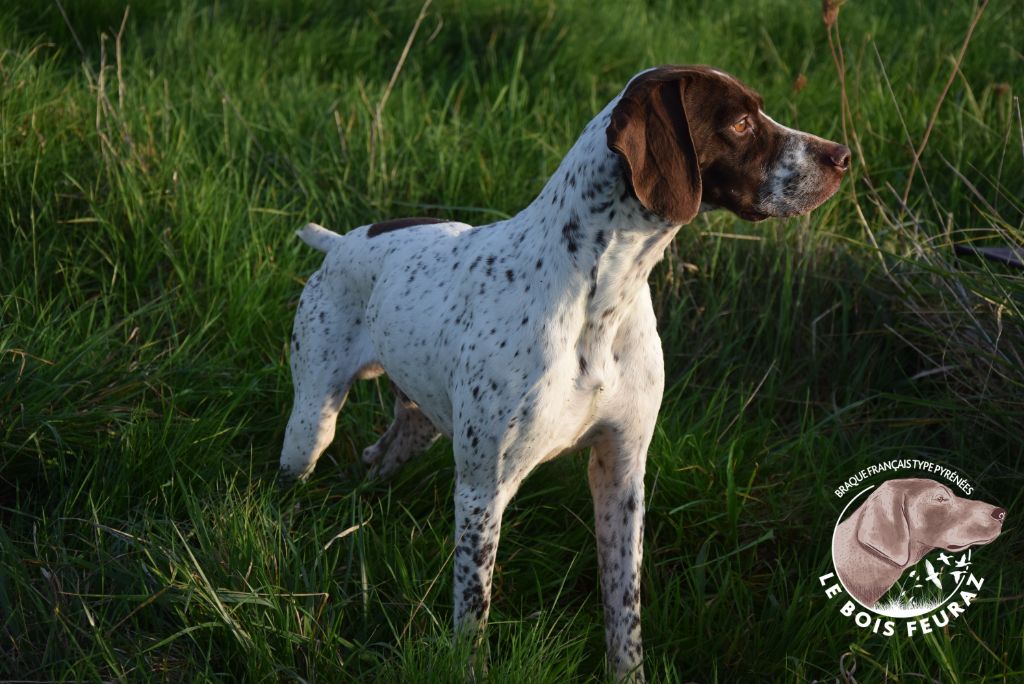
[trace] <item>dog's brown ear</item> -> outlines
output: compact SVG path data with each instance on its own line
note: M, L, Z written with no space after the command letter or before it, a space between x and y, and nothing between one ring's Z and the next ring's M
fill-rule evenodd
M893 482L887 482L878 487L869 497L858 512L860 517L857 529L857 538L860 543L878 553L897 566L904 566L908 563L910 555L910 529L905 510L905 491Z
M638 76L629 86L613 110L610 123L606 130L608 147L623 157L635 195L647 209L675 224L685 224L692 220L700 207L702 188L697 156L691 136L683 97L687 84L686 76L666 77L656 71Z

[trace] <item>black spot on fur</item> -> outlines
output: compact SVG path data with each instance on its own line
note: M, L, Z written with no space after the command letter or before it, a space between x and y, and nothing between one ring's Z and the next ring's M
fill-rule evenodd
M570 253L574 253L578 250L579 242L581 235L581 227L577 216L573 213L564 225L562 229L562 236L567 248Z

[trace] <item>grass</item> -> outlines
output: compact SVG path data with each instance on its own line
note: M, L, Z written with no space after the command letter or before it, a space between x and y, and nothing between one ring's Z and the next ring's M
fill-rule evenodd
M286 360L288 332L302 282L319 261L291 235L307 219L343 229L388 216L435 213L479 224L512 214L532 198L586 122L637 70L656 63L711 63L758 87L775 119L852 144L856 167L837 198L810 217L749 226L727 215L705 214L680 235L653 280L670 382L649 460L643 600L647 671L655 681L1017 680L1024 674L1023 547L1017 532L1024 468L1024 284L1019 270L952 254L953 244L1021 244L1024 165L1020 107L1024 15L1013 1L988 4L946 98L941 95L976 8L965 3L866 1L846 3L831 34L846 63L842 89L818 6L779 0L565 4L439 0L430 6L384 107L379 109L421 3L173 2L122 3L23 1L0 12L0 500L0 680L150 680L461 681L464 654L451 645L452 468L449 444L440 443L389 483L366 483L357 455L388 424L385 388L368 382L353 391L334 443L307 487L281 491L273 479L291 392ZM912 639L886 639L857 628L826 600L817 579L826 570L838 484L866 465L893 457L926 458L964 473L982 497L1010 510L1004 535L974 555L987 582L974 607L947 629ZM488 638L492 681L596 681L603 677L603 629L583 455L546 463L525 485L505 517ZM906 203L901 202L916 150L938 101L941 106Z

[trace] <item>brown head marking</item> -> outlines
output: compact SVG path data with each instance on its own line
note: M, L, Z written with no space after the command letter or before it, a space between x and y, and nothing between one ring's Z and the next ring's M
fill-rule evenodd
M661 66L643 73L630 82L613 111L607 130L608 146L623 157L626 178L638 200L650 211L678 225L692 220L702 204L727 209L745 219L756 221L772 216L791 216L808 212L833 194L849 166L850 155L847 147L781 126L762 112L763 100L756 92L732 76L706 66Z
M702 187L696 152L691 138L687 113L684 108L682 70L664 67L644 73L633 80L614 109L606 132L608 147L622 156L628 180L637 198L643 206L658 215L675 223L688 223L696 214L700 205Z

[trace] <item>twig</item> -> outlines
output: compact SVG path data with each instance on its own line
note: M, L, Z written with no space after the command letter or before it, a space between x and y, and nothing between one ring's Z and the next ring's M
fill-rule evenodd
M100 61L98 73L96 80L96 107L95 126L98 137L101 143L101 148L106 160L109 153L109 160L116 159L118 155L103 127L103 114L111 108L106 93L106 41L107 37L104 32L100 37Z
M326 551L334 542L347 536L357 531L361 528L369 523L372 518L372 514L371 517L355 525L349 527L335 535L324 545L323 550Z
M1016 111L1021 147L1022 154L1024 154L1024 124L1022 121L1020 102L1019 98L1015 96L1014 99L1014 103Z
M841 45L837 45L839 35L837 23L839 9L845 0L823 0L822 17L826 27L828 43L833 61L835 65L840 85L841 107L841 122L845 144L849 142L847 127L847 122L849 111L849 105L846 86L845 71L845 59L842 53ZM834 27L837 39L833 40L833 29Z
M375 109L371 132L371 141L370 158L372 166L374 158L374 153L382 125L382 113L394 87L415 39L417 33L425 17L432 0L425 0L410 32L402 52L389 81Z
M756 397L769 376L775 368L776 361L774 358L760 381L746 400L740 410L720 434L719 441L721 441L721 437L725 435L742 416Z
M959 71L975 28L988 4L988 0L981 0L969 26L956 61L943 90L934 107L921 142L914 155L906 186L902 198L903 204L907 203L916 171L919 164L919 160L925 149L942 105L954 80Z
M985 197L969 179L955 166L947 160L941 153L939 156L947 167L960 179L983 206L994 216L999 216L997 211L988 201Z
M870 181L869 168L860 138L857 134L850 109L846 80L845 57L843 51L838 20L839 9L846 0L822 0L822 18L825 25L828 43L840 86L841 121L844 144L855 146L861 178L867 185L869 193L876 193ZM891 277L889 267L881 253L880 246L862 209L856 183L849 183L850 190L856 215L875 250L882 268Z
M399 637L400 642L404 641L407 634L410 629L417 614L421 608L425 607L427 599L433 588L438 581L441 575L446 569L453 558L457 547L461 543L466 532L463 531L445 560L440 566L438 571L428 585L422 597L413 608L405 625Z
M60 1L61 0L54 0L54 1L64 20L73 38L83 57L85 57L85 50L74 29Z
M3 350L4 353L8 353L14 356L20 357L21 361L19 370L15 382L16 385L21 380L26 364L26 360L29 358L51 366L55 365L55 362L41 357L36 356L20 349L12 349Z
M125 89L122 68L122 57L121 40L129 14L130 6L126 5L121 24L115 38L115 51L116 67L118 83L118 94L119 110L123 115L124 107Z

